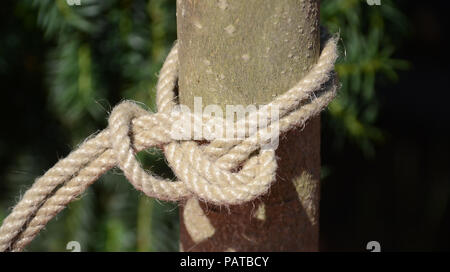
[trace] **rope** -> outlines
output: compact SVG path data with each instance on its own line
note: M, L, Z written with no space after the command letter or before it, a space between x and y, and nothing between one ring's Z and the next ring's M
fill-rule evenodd
M254 199L266 193L274 180L277 166L274 148L266 148L270 132L277 128L279 134L305 124L311 117L320 113L335 96L338 86L334 66L337 57L336 38L330 38L325 44L318 61L305 77L292 88L250 115L268 119L267 126L248 133L244 139L233 139L218 137L204 145L192 140L180 140L172 137L173 126L177 121L184 120L194 122L200 118L204 125L213 118L178 111L174 90L177 84L178 68L178 44L174 46L162 67L157 86L157 100L158 112L153 114L128 101L122 102L114 108L110 116L108 128L87 140L65 158L59 161L41 177L37 179L4 221L0 229L0 251L20 251L29 243L49 221L104 173L117 165L136 189L151 197L169 201L177 201L191 197L219 205L227 205L240 204ZM135 153L151 147L158 147L163 149L170 167L178 178L175 182L154 175L145 171L135 157ZM279 118L273 119L266 114L275 105L279 110ZM256 120L251 118L245 118L236 122L250 128L249 120Z

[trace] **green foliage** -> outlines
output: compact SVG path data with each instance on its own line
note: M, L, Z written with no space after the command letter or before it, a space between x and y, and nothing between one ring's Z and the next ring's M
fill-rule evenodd
M154 107L154 87L157 73L168 50L175 37L175 5L170 1L147 1L143 0L131 1L106 0L102 1L90 0L81 2L81 6L68 6L65 0L33 1L38 11L38 22L45 31L47 38L55 42L55 47L49 52L48 83L50 87L50 104L69 128L78 131L75 140L79 141L88 131L92 132L95 128L104 123L105 112L110 110L112 104L123 98L134 99ZM76 129L83 125L83 130Z
M31 3L38 13L38 22L44 31L46 39L53 44L48 53L47 62L48 107L59 119L70 132L74 146L88 135L105 126L107 115L113 105L122 99L132 99L140 101L154 109L154 103L156 76L168 51L176 36L175 5L174 1L154 0L150 1L142 0L129 1L125 0L82 0L80 6L68 6L65 0L39 0ZM54 230L50 236L45 231L32 245L31 250L64 250L67 242L71 240L79 241L84 251L174 251L178 249L178 231L176 205L150 200L134 190L119 172L104 176L83 196L82 200L73 203L60 215L60 219L50 223L48 228ZM147 153L143 152L139 156L144 165L161 174L171 176L170 171L163 161L160 153L154 151Z
M154 109L155 86L158 72L167 53L176 37L175 1L163 0L81 0L81 6L68 6L65 0L19 0L15 2L16 15L29 24L38 23L46 37L45 60L47 109L63 126L74 146L87 136L106 126L106 119L111 107L122 99L132 99L140 101ZM391 58L400 33L405 33L406 19L394 6L392 1L384 1L380 7L368 6L365 1L351 0L324 0L321 5L322 23L333 33L340 33L343 56L336 67L343 85L338 98L330 107L326 125L335 129L338 140L353 140L369 155L373 150L372 142L382 139L382 132L374 125L378 111L375 87L385 79L396 80L396 70L408 67L404 61ZM79 241L83 251L176 251L178 247L178 222L175 204L163 203L148 198L139 193L127 182L118 170L104 176L89 189L80 200L73 203L52 221L31 245L30 250L41 250L64 251L67 243L72 240ZM5 187L10 194L17 193L11 187L17 188L17 184L28 184L45 169L47 164L41 161L39 155L24 152L10 163L19 169L28 169L26 174L9 173ZM152 150L139 154L139 158L148 169L170 178L172 174L165 163L160 151ZM0 49L6 53L0 55L0 72L6 71L8 60L2 56L12 52L14 46L4 47L0 43ZM12 201L2 205L0 212L5 210L5 205L12 205ZM11 42L21 40L11 34Z
M405 33L407 24L405 16L396 9L393 2L384 0L380 6L371 6L360 0L324 0L321 6L321 22L332 33L339 33L342 48L341 57L338 61L336 68L342 84L338 97L329 107L330 125L336 130L337 142L348 139L356 142L368 156L374 154L373 142L382 140L383 134L374 124L378 114L379 104L376 98L376 87L387 79L397 80L397 69L406 69L408 65L407 61L396 59L392 57L398 37Z

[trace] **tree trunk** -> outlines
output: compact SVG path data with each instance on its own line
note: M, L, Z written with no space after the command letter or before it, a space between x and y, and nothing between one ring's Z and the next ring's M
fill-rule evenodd
M319 0L214 0L209 1L189 0L177 0L177 19L180 67L179 76L179 102L193 108L195 97L202 97L203 106L214 103L225 109L225 105L261 105L271 101L275 96L283 93L300 80L317 60L320 52L319 35ZM280 137L280 143L276 152L278 160L277 180L268 194L250 203L236 206L220 207L190 199L180 207L180 230L181 250L190 251L317 251L319 244L319 215L320 131L320 120L316 117L303 128L293 130Z

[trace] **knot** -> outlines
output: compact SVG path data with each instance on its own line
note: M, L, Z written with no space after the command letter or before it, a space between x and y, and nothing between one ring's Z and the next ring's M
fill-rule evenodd
M119 167L134 187L149 196L164 200L174 201L193 196L197 197L205 201L217 204L237 204L249 201L265 193L275 179L276 163L274 149L262 149L257 155L252 157L245 162L239 171L236 172L229 168L239 162L238 157L232 158L235 164L220 164L221 160L212 160L212 154L208 152L208 146L201 146L196 142L191 140L185 141L167 140L163 141L153 140L138 147L133 143L133 138L139 139L147 136L142 128L145 127L145 131L156 131L162 127L167 132L177 117L169 117L163 113L150 114L134 103L130 102L123 102L114 108L109 119L109 135L111 147ZM158 146L163 148L169 165L179 180L173 181L161 178L145 171L135 157L136 152L143 149ZM218 158L227 157L231 153L227 153ZM159 137L151 137L155 140ZM178 113L173 116L180 116Z
M226 122L220 118L208 116L200 116L178 111L174 91L177 78L178 46L175 45L163 66L157 86L157 103L159 111L153 114L144 110L133 102L125 101L115 107L110 116L108 132L110 145L118 166L135 188L149 196L164 200L175 201L193 196L214 204L238 204L252 200L267 192L275 178L277 166L274 146L267 146L269 136L276 132L276 136L296 126L303 126L308 119L317 114L334 98L338 85L333 69L336 58L336 41L330 38L325 45L318 62L305 77L295 86L255 112L249 113L248 118L236 121L233 125L249 128L255 116L257 120L264 119L264 125L246 133L244 139L226 138L217 136L201 145L192 139L176 139L171 132L183 130L182 123L200 121L202 125L201 130L206 129L203 125L213 122L217 125L225 127ZM169 165L178 179L174 181L162 178L144 170L134 155L141 150L157 146L162 148ZM276 107L279 115L274 118L267 112ZM205 138L196 139L205 142Z

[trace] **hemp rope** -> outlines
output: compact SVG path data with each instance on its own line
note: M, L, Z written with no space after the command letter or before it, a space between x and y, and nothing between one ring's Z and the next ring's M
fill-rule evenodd
M175 110L177 105L174 90L177 84L178 68L178 45L175 44L168 56L161 70L157 85L157 101L158 112L153 114L128 101L122 102L113 109L109 119L109 126L94 137L88 139L66 157L58 162L41 177L37 179L4 221L0 229L0 251L21 251L56 214L83 192L104 173L115 166L119 167L133 186L148 196L170 201L176 201L192 197L220 205L240 204L254 199L266 193L275 179L276 165L275 149L266 147L268 132L260 128L246 135L244 139L216 138L201 146L197 141L173 139L171 133L172 125L183 118L192 122L201 119L204 124L213 117L200 116ZM329 38L326 42L318 61L303 79L292 88L255 112L249 114L268 119L266 129L279 129L278 133L282 133L296 127L305 125L306 121L323 110L334 97L338 88L337 78L333 68L337 57L336 38ZM151 147L159 147L163 149L168 163L179 180L174 182L151 174L145 171L135 157L135 153ZM266 114L273 105L279 107L279 119L273 120ZM251 118L243 118L235 123L249 127Z

